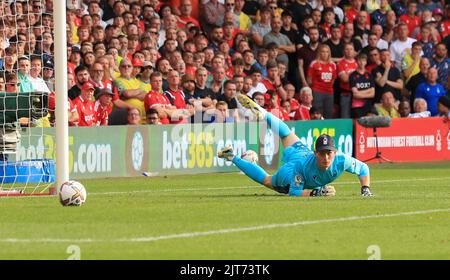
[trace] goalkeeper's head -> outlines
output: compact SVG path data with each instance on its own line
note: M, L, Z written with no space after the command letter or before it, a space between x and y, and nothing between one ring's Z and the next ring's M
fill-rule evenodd
M334 140L331 136L326 134L323 134L317 138L315 145L315 154L317 158L317 165L319 169L324 170L328 169L332 164L335 156L336 154L336 149L335 145Z

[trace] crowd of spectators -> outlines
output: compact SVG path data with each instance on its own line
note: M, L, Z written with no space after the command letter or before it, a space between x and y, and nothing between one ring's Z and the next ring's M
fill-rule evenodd
M301 120L341 118L357 118L369 115L379 115L395 117L425 117L442 115L449 116L450 60L448 56L450 45L450 5L441 0L219 0L192 0L170 1L146 0L67 0L67 35L69 126L93 126L127 124L173 124L193 122L239 122L255 120L254 116L242 109L235 98L237 94L246 94L259 104L283 120ZM45 118L31 122L23 121L22 125L53 126L55 121L54 49L53 0L0 1L0 92L48 92L50 114Z

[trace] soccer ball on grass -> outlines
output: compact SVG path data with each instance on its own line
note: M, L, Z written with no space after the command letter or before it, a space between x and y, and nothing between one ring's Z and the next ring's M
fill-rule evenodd
M85 187L79 182L71 180L64 183L60 186L59 193L60 203L64 206L80 206L84 204L86 200L87 196L87 193Z

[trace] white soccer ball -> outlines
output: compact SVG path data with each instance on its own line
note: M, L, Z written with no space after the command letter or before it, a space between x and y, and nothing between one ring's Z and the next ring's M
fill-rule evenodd
M71 180L66 182L61 185L59 191L59 195L60 201L63 206L80 206L84 204L86 200L87 196L87 193L85 188L80 182Z
M241 158L249 162L256 163L257 163L259 159L258 160L258 155L255 151L251 150L246 150L241 156Z

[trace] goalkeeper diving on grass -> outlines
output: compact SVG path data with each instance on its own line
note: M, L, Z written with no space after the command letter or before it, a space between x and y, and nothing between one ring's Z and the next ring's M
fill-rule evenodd
M344 171L355 174L358 176L361 187L361 195L367 197L373 195L370 189L370 177L368 165L352 157L337 151L332 137L326 134L322 134L316 141L314 152L304 145L296 134L282 121L261 107L248 97L240 94L236 97L243 107L251 110L260 120L264 120L272 130L280 136L284 150L282 160L285 164L272 175L269 175L266 171L256 164L242 159L234 154L231 146L224 147L221 151L218 152L218 157L232 162L242 171L253 180L277 192L294 196L331 196L335 195L335 191L334 187L326 185L336 180Z

